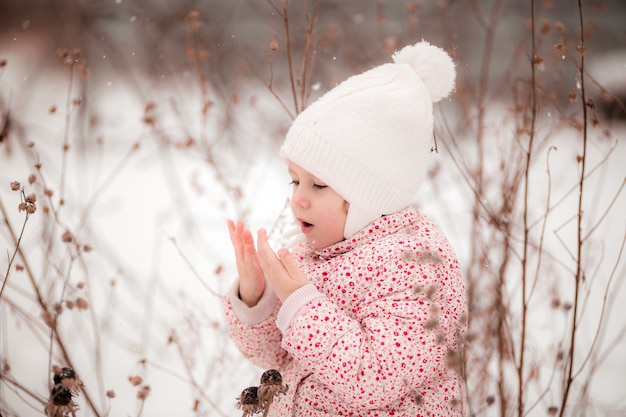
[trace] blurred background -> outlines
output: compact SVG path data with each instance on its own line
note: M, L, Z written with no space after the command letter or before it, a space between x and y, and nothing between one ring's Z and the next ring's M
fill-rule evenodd
M73 367L86 386L75 400L83 416L224 416L237 414L235 398L243 388L255 384L262 371L247 363L230 343L221 312L221 297L236 275L225 223L228 218L243 218L252 230L267 227L277 248L292 223L288 209L289 179L276 152L292 119L313 100L350 75L389 61L392 51L424 39L449 51L458 66L456 94L435 108L436 134L428 181L414 204L441 224L458 252L465 273L471 315L464 371L473 416L533 415L625 416L626 397L621 386L626 354L623 297L625 233L626 4L623 0L565 1L470 0L458 1L345 0L339 1L148 0L0 1L0 235L2 291L0 298L0 413L4 416L45 415L54 365ZM34 204L37 210L29 214L20 204Z

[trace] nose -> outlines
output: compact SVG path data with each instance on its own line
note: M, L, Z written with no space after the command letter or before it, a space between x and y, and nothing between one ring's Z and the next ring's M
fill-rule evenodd
M310 207L310 201L309 197L304 189L304 187L295 187L292 194L292 200L293 204L305 209Z

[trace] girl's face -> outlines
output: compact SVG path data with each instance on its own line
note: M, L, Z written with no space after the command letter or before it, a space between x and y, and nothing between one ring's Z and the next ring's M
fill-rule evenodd
M336 243L344 239L343 233L347 215L347 204L341 196L331 188L316 178L303 168L288 160L288 167L292 182L293 188L291 202L291 208L293 213L308 241L314 248L320 249Z

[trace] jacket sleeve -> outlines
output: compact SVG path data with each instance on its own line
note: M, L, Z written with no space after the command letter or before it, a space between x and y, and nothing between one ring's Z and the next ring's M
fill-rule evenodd
M359 304L354 315L347 315L329 294L313 300L293 318L283 337L283 347L306 368L310 370L345 402L359 408L381 408L412 392L418 394L421 387L436 383L452 371L446 367L446 357L458 331L460 319L455 313L450 313L457 308L442 305L448 301L449 286L462 282L457 266L445 260L435 264L429 259L397 259L386 262L366 280L366 296ZM407 279L403 269L412 265L414 270ZM460 298L457 305L462 306L464 301Z
M281 334L275 324L276 316L280 306L280 301L268 284L257 306L250 308L240 300L238 294L239 283L237 279L231 288L223 298L223 302L226 320L231 339L239 351L254 364L265 369L280 369L292 358L281 346Z

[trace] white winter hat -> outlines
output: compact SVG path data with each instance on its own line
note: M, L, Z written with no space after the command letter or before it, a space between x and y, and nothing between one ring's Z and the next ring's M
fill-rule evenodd
M313 103L296 118L289 130L280 152L281 156L297 164L332 188L350 204L343 236L348 238L382 215L392 214L410 205L426 174L428 157L433 139L433 113L432 104L447 96L454 87L455 71L451 57L443 50L422 40L414 45L406 46L392 56L394 63L387 63L345 80Z

